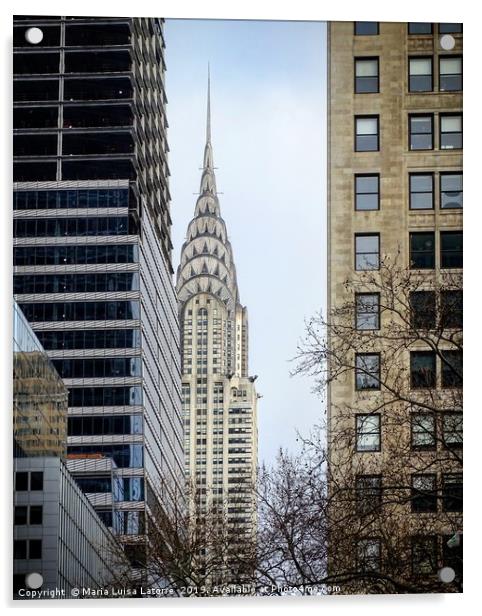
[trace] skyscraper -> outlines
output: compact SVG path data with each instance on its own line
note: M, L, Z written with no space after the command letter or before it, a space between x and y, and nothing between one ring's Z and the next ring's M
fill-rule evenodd
M195 482L195 493L201 508L216 504L224 504L232 534L233 555L236 541L253 534L255 523L255 503L251 487L256 476L257 452L257 396L254 384L255 377L250 377L248 370L248 311L240 302L232 247L229 241L225 222L221 216L214 169L211 134L210 84L208 80L206 141L200 188L193 219L189 223L177 273L177 284L182 344L182 386L186 475Z
M122 538L134 563L143 560L140 538L148 535L153 511L183 487L179 330L176 299L172 279L168 175L164 75L163 19L154 18L16 17L14 21L14 292L17 300L69 390L67 457L91 459L83 478L97 510ZM119 486L113 517L103 507L102 492L111 492L110 472ZM41 29L44 38L36 46L29 43L24 35L31 26ZM106 467L105 458L111 459L111 467Z
M462 529L462 44L462 24L347 22L329 23L328 303L331 322L328 438L333 492L343 503L340 508L355 507L362 531L355 537L346 529L338 546L332 541L333 571L357 570L404 580L405 588L412 584L437 590L437 570L443 565L453 565L461 584L460 549L451 549L446 540ZM355 494L353 504L346 494Z

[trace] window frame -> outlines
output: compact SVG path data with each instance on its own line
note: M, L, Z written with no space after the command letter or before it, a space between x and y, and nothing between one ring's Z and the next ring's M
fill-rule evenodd
M355 413L355 451L358 453L372 453L381 451L382 443L381 415L380 413L379 413ZM360 418L368 418L366 417L377 418L378 428L377 433L365 433L367 432L359 433L359 427L358 423ZM376 434L378 437L378 443L377 448L373 449L359 449L359 436L367 434Z
M358 212L376 211L380 211L380 173L358 173L354 175L354 210ZM377 182L377 193L367 192L359 192L357 188L357 180L360 178L376 178ZM360 195L377 195L377 208L370 208L366 209L357 207L357 197Z
M428 513L430 514L438 512L438 496L437 475L434 473L416 473L411 475L410 501L411 507L411 513ZM424 479L432 481L432 488L423 490L415 487L414 484L417 479ZM429 504L419 504L424 499L428 500Z
M433 575L437 570L439 558L439 548L437 535L416 535L411 537L411 571L413 576L421 576L423 577ZM431 567L429 571L422 571L419 567L415 568L414 548L416 543L420 543L422 542L431 544L430 557L433 557L433 562L431 563Z
M436 416L432 413L425 411L413 411L410 416L410 442L412 451L435 451L437 448L437 425ZM418 431L414 430L417 417L424 418L429 418L432 423L432 432L424 429ZM429 434L432 442L429 444L418 445L414 443L414 434Z
M442 476L441 488L442 492L442 512L463 513L463 475L460 471L456 473L443 473ZM452 483L459 486L460 495L450 495L447 491L446 487ZM454 508L453 504L450 508L447 503L454 500L460 499L460 508ZM449 481L449 478L459 479L459 481Z
M368 353L355 353L355 391L359 392L370 391L380 391L381 387L381 354L378 352L372 352ZM367 356L372 357L376 357L378 361L378 365L377 376L375 376L371 373L365 367L364 371L358 364L358 360ZM362 387L359 386L359 370L362 370L360 377L366 377L364 378L376 380L378 386Z
M409 231L409 269L416 270L434 270L436 266L436 238L435 231ZM433 248L431 252L432 260L432 265L427 266L423 267L418 264L414 265L412 257L414 253L412 246L412 241L416 236L420 236L422 235L428 235L432 236L433 240ZM428 253L428 251L416 250L417 254L420 253Z
M458 171L446 171L440 172L439 177L439 195L440 193L439 202L439 209L444 211L447 210L463 210L463 171L462 170ZM461 185L462 187L460 191L452 191L443 190L442 185L443 179L450 176L460 176L461 180ZM442 195L448 193L453 193L458 192L461 194L461 205L459 206L444 207L443 204Z
M358 572L362 574L365 573L375 573L380 572L382 560L381 556L382 550L381 541L380 537L369 536L360 538L356 542L356 567ZM377 551L378 553L375 558L369 559L375 563L375 567L371 566L369 567L363 566L367 563L367 559L362 560L360 557L361 549L360 551L361 544L365 543L366 544L370 542L377 545Z
M380 331L381 318L380 292L355 292L355 329L358 331ZM375 312L362 312L361 315L371 315L376 314L377 327L373 328L372 327L368 328L368 327L363 328L359 327L358 319L359 313L359 306L358 302L359 298L368 296L375 296L377 299L376 305L378 309L376 313Z
M463 114L460 112L453 112L449 113L439 113L439 149L443 151L458 151L463 150ZM461 128L460 133L456 131L442 131L442 124L443 119L448 118L456 118L460 118ZM443 147L442 140L442 135L457 135L460 134L460 147Z
M354 94L371 94L380 92L380 65L379 56L358 56L354 58ZM365 79L362 77L357 77L357 63L363 61L367 62L369 61L376 62L376 90L361 91L357 89L357 79ZM370 79L375 79L375 77L371 77Z
M361 515L367 515L377 510L382 506L383 494L382 474L358 474L355 478L355 500L357 513ZM375 480L378 485L373 486L361 485L366 481L370 482L371 480ZM373 500L373 504L367 504L368 499Z
M416 351L410 351L410 390L421 390L434 389L437 385L437 366L436 355L435 351L425 350L420 350ZM414 375L418 373L413 372L412 361L415 355L421 356L422 354L428 356L432 356L433 360L432 364L433 368L432 377L430 381L427 385L416 385Z
M407 22L407 32L408 36L432 36L434 32L434 30L433 23L427 22ZM409 27L413 24L422 24L420 23L426 24L431 27L429 32L411 32Z
M408 146L409 151L430 151L434 150L434 113L408 113ZM411 123L414 118L430 118L431 129L430 133L431 141L431 146L427 148L418 148L412 147L412 135L423 135L428 133L412 133L412 125Z
M409 172L409 207L410 211L427 211L434 210L435 206L435 181L433 172ZM412 191L412 177L430 177L431 180L431 207L425 208L417 208L412 206L412 195L429 194L429 192L425 191Z
M446 92L452 93L455 92L463 92L463 56L460 54L440 54L438 57L438 70L439 88L439 92L445 93ZM441 66L443 59L459 59L461 64L461 69L460 73L445 73L444 75L456 76L460 74L460 89L441 89L440 85L442 80Z
M408 56L408 92L411 93L417 94L429 92L434 92L434 60L433 55L427 55L420 55ZM431 71L430 76L431 81L431 85L430 89L426 89L420 90L416 89L412 89L411 84L411 60L430 60ZM428 74L424 74L423 77L428 77Z
M463 269L463 230L448 230L446 231L440 231L440 269ZM460 251L452 250L448 251L443 249L443 239L449 236L455 236L456 234L460 234L462 239L462 247ZM460 252L461 260L460 264L454 265L450 265L444 264L444 255L447 256L447 251L450 256L450 254L456 254Z
M355 254L354 265L355 271L380 271L381 251L381 240L380 233L376 232L374 233L355 233L354 240L354 250ZM366 252L357 253L357 238L365 238L367 237L374 237L378 238L378 253ZM371 255L378 254L378 260L377 267L373 268L357 268L357 255Z
M443 445L444 449L463 449L463 412L459 410L454 411L450 410L451 411L444 411L441 415L442 422L441 429L441 438ZM445 420L449 418L455 417L461 421L461 425L462 429L461 434L461 440L456 442L447 442L446 438L447 434L456 435L458 431L451 430L449 433L446 428Z
M379 22L368 22L362 21L364 22L358 22L354 21L354 36L378 36L380 28L379 27ZM365 23L376 24L376 32L374 33L361 33L357 32L357 24L367 24Z
M373 152L380 152L380 119L379 115L375 114L363 114L361 115L354 115L354 152L360 153ZM370 120L368 119L376 120L376 133L371 133L367 135L359 135L357 132L357 128L358 120ZM358 149L358 138L364 136L376 136L376 149Z

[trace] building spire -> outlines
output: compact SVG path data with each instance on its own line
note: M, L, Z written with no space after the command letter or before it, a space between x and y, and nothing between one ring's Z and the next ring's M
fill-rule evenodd
M208 76L207 99L207 111L206 134L206 142L210 144L211 138L211 120L210 97L210 65L208 61Z

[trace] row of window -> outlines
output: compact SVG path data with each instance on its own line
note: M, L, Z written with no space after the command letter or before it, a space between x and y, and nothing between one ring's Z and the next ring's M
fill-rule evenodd
M141 357L132 357L104 358L87 358L52 359L52 362L57 371L62 378L107 378L120 377L141 376Z
M76 236L95 236L128 235L128 217L90 217L88 218L50 218L28 219L14 219L14 237L18 238L29 237L53 237Z
M437 294L433 291L412 291L409 296L410 308L410 319L412 327L416 329L435 329L438 325L439 329L462 329L463 315L463 292L459 290L441 290L437 303ZM380 330L380 293L355 293L355 324L357 330Z
M116 501L121 501L138 502L144 500L144 480L140 477L123 478L115 477L113 481L111 477L97 477L80 476L75 478L78 485L84 493L111 493Z
M356 452L381 452L381 416L378 412L370 414L357 414L355 418ZM437 439L436 420L434 415L429 413L413 413L410 418L411 424L411 445L413 450L433 450L437 448ZM441 436L440 441L445 448L452 449L461 448L463 439L462 424L462 412L442 412Z
M411 573L419 580L421 576L436 575L441 565L452 568L459 577L462 573L462 539L459 547L453 548L447 545L448 536L425 535L411 537ZM377 537L369 537L357 541L356 546L357 570L362 573L374 573L382 570L382 548L381 539ZM442 552L440 557L439 539L442 543Z
M35 559L42 559L42 541L39 539L15 539L13 549L14 554L13 555L14 559L26 559L30 560Z
M441 490L437 485L437 476L433 474L415 474L411 475L410 498L410 505L412 513L437 513L440 501L443 512L462 512L463 506L463 481L461 473L442 473ZM393 491L399 491L399 487L382 486L382 475L358 475L355 482L356 502L357 512L362 515L366 515L380 509L383 505L384 491L388 495Z
M142 387L133 387L93 387L79 388L75 387L69 389L69 407L88 407L123 406L142 405Z
M364 21L360 22L354 22L354 34L358 36L371 36L379 34L379 22L371 22ZM433 34L433 24L428 22L408 22L407 27L407 31L409 35L429 35ZM462 33L462 23L438 23L438 34L454 33L452 34Z
M15 491L43 491L43 471L19 471L15 473Z
M436 355L435 351L411 351L410 356L410 371L411 389L435 388L437 384ZM355 387L357 391L370 390L379 390L381 386L380 380L381 358L381 353L357 353L355 357ZM441 351L440 363L441 367L441 387L446 388L461 388L463 383L462 370L462 352L457 350Z
M355 57L354 66L354 72L355 94L379 93L379 57ZM433 91L433 56L418 56L408 58L409 65L408 88L410 92L422 92ZM462 90L462 57L453 55L441 55L439 59L439 92L456 92Z
M32 322L45 321L72 321L95 320L124 320L139 319L139 301L113 301L103 302L74 302L36 303L20 304L20 307L28 321Z
M128 189L88 189L90 190L26 191L15 191L13 197L13 210L48 209L81 208L98 208L121 207L128 207Z
M20 526L27 525L42 525L43 521L43 509L42 505L27 505L23 506L15 506L14 511L14 525Z
M380 269L380 233L371 233L369 234L355 234L355 271L371 271ZM410 269L435 269L435 232L411 232L410 237ZM462 231L440 231L440 268L445 269L463 268L463 236Z
M14 247L13 262L15 266L50 265L88 264L121 263L133 263L139 261L139 254L138 245L121 244L117 245L93 245L71 246L42 246Z
M355 134L354 151L359 152L380 151L380 126L379 115L361 115L355 117ZM462 113L439 114L439 149L448 150L463 149L463 134ZM433 149L433 115L417 115L409 116L409 142L411 150L428 149Z
M67 330L49 331L41 330L35 333L43 347L47 350L54 350L95 349L128 348L140 348L141 336L140 330L134 329L109 329L105 330Z
M97 444L95 445L72 445L67 447L67 454L70 455L82 457L80 454L96 454L107 457L112 459L119 468L143 468L143 446L138 444L121 444L103 445Z
M409 206L410 210L429 209L435 209L435 174L431 172L409 173ZM354 177L355 181L354 190L356 211L371 211L380 209L380 174L356 174ZM459 209L463 207L463 177L461 172L455 171L453 172L443 172L439 174L439 209Z
M89 416L85 416L73 417L68 417L68 436L99 435L143 434L143 420L141 415L97 415Z
M432 92L434 87L433 78L433 56L425 56L409 57L409 92ZM439 91L445 92L462 91L462 56L449 55L451 56L439 56Z
M14 276L13 283L14 294L45 293L71 293L139 291L139 274L135 272L110 272L105 273L55 274L27 275L23 276L19 275Z

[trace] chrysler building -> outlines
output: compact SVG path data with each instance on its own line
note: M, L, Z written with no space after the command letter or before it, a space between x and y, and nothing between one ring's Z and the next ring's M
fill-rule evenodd
M230 540L234 545L254 533L256 521L256 505L252 487L256 477L257 455L257 396L254 384L256 377L248 377L248 311L240 302L232 247L228 239L226 224L221 216L214 169L211 137L210 84L208 79L206 142L201 181L193 219L189 223L177 273L177 283L182 343L182 382L186 476L193 483L201 512L216 503L221 506L228 516Z

